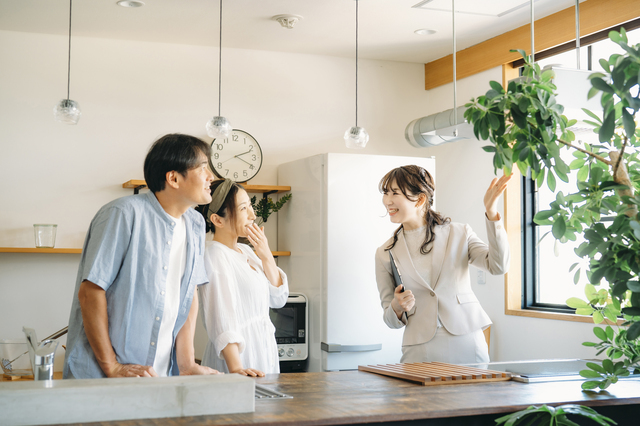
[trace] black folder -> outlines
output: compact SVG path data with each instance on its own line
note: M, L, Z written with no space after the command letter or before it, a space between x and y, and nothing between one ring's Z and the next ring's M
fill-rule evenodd
M388 250L389 254L391 267L394 278L396 288L399 284L403 286L401 292L404 292L404 288L402 279L401 275L398 270L396 262L392 254L391 250Z

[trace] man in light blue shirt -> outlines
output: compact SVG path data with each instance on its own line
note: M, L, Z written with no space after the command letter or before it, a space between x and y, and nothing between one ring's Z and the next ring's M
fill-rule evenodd
M203 219L192 207L199 204L207 204L211 201L210 186L214 176L209 168L210 146L198 138L180 134L171 134L158 139L149 150L144 165L144 176L150 192L121 198L111 202L101 208L92 221L85 240L79 268L70 317L64 371L64 378L141 377L193 374L214 374L218 371L195 364L193 341L198 307L196 287L208 282L203 262L205 227Z

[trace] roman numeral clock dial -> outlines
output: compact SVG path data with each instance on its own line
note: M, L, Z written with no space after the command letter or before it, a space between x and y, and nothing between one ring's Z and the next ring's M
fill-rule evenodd
M245 131L234 129L227 138L218 138L213 140L211 144L212 149L211 162L213 172L220 178L228 178L240 183L246 182L255 176L261 168L263 158L261 148L257 140Z

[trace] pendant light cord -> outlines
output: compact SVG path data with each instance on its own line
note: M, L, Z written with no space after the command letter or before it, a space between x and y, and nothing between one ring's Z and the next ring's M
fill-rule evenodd
M530 16L531 22L530 26L531 42L531 62L534 63L535 61L535 48L534 27L534 0L530 0Z
M68 101L70 97L69 93L70 89L70 68L71 46L71 34L72 12L72 0L70 0L69 22L68 41L68 80L67 95L67 99Z
M457 75L456 70L457 66L456 61L456 54L457 50L456 39L456 28L455 5L455 0L452 0L452 16L453 48L453 89L454 117L454 125L455 127L454 132L454 136L457 136L458 129L457 128L458 121L457 114Z
M220 4L219 31L220 31L219 36L219 99L218 112L218 116L221 116L221 62L222 34L222 6L223 0L220 0Z
M580 58L580 19L579 4L579 0L575 0L575 15L576 23L575 27L576 31L576 53L577 65L577 69L581 69Z
M356 0L356 21L355 19L356 27L356 44L355 48L356 56L356 74L355 89L356 93L355 106L355 122L356 128L358 125L358 6L359 0Z

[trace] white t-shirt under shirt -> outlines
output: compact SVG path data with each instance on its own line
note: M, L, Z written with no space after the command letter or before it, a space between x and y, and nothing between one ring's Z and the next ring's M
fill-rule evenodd
M425 226L411 230L403 230L406 243L414 266L417 271L429 286L431 286L432 257L432 253L422 254L420 250L424 242L426 235L426 224ZM442 327L439 317L437 317L438 327ZM432 248L432 243L430 245Z
M172 240L166 243L171 245L169 264L161 266L167 269L167 276L164 307L157 344L156 354L153 366L154 369L159 376L163 377L168 375L172 350L174 342L173 333L178 314L179 308L181 280L184 274L186 262L186 229L185 218L175 219L175 224Z

